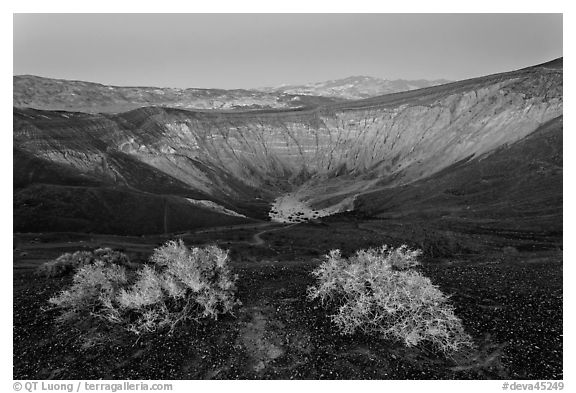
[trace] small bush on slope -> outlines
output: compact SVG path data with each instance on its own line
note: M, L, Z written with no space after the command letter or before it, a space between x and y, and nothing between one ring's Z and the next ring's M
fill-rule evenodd
M232 276L227 266L228 256L226 252L215 246L188 249L181 240L177 242L171 241L156 249L151 257L152 266L146 265L136 272L136 276L132 280L124 267L102 260L80 267L74 277L72 287L49 300L51 304L63 310L60 321L73 323L92 318L120 326L137 334L154 331L168 327L172 331L179 322L186 320L198 320L202 318L217 319L219 314L231 312L234 306L241 303L234 298L236 276Z
M36 270L36 274L48 277L60 277L71 273L83 266L91 264L97 261L103 262L107 265L116 264L116 265L127 266L130 262L129 258L124 254L118 251L113 250L109 248L100 248L93 251L77 251L73 253L66 253L51 261L44 263Z
M309 300L319 299L324 305L332 306L337 312L330 316L342 334L352 334L358 331L404 342L408 346L413 346L423 342L429 342L446 354L451 354L463 347L472 346L471 337L465 333L460 319L454 314L454 310L447 298L430 280L411 268L418 265L417 257L422 253L418 250L412 251L406 245L396 249L384 246L379 249L361 250L348 259L342 257L339 250L332 250L321 265L313 273L319 283L308 289Z

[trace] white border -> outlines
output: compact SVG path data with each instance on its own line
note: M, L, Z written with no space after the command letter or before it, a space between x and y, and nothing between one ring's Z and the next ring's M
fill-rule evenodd
M573 307L574 293L570 282L575 273L573 266L575 259L572 225L574 216L574 183L573 179L575 138L572 117L572 102L573 82L571 49L574 45L570 37L575 37L573 13L568 1L518 1L484 0L473 5L462 1L427 1L375 2L368 0L357 0L345 2L315 2L308 0L293 0L282 3L250 0L238 1L211 0L207 2L175 1L171 0L138 2L123 2L111 0L102 0L95 2L84 2L67 0L37 1L11 1L3 5L2 20L0 24L4 53L10 53L3 62L2 85L3 98L2 113L5 124L2 128L2 177L6 189L11 186L12 161L11 138L12 121L11 106L12 76L7 69L13 65L6 60L12 57L12 13L38 12L43 13L66 12L135 12L158 13L183 12L224 12L228 13L279 12L323 13L328 12L409 12L432 13L455 12L478 13L486 12L495 13L523 12L536 13L564 13L564 39L571 44L565 46L566 69L564 84L567 89L565 104L568 108L565 120L564 145L564 200L569 203L564 203L565 245L564 285L564 329L565 334L564 365L566 391L574 390L573 365L574 345ZM174 381L175 391L229 390L266 391L281 389L357 391L363 389L417 390L451 392L480 392L501 391L502 381L341 381L333 382L299 381L290 382L276 381L265 382L233 381L216 382L206 381ZM11 315L12 305L12 246L12 194L4 193L2 197L4 216L1 235L2 242L5 288L10 288L2 298L2 310ZM12 321L5 317L1 332L5 340L5 350L1 360L2 381L7 391L12 391Z

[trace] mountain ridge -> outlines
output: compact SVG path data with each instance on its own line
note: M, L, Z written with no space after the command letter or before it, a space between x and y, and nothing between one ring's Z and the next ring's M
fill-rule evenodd
M116 86L84 81L48 78L32 75L13 76L13 107L45 110L58 110L91 113L119 113L143 107L152 106L172 107L185 109L226 110L274 109L299 108L334 102L335 98L308 96L302 96L269 92L262 92L244 89L170 88L139 86Z
M267 87L255 90L270 92L280 92L288 94L310 95L340 98L350 100L366 98L382 95L434 86L453 82L445 79L428 80L424 79L411 80L399 79L393 79L393 80L369 76L353 76L332 80L302 84L291 84L274 87Z
M171 88L148 86L119 86L87 81L45 77L27 74L13 76L13 99L15 107L26 107L43 110L61 110L91 113L116 113L148 106L171 107L194 110L217 110L300 109L319 106L345 100L366 98L384 94L422 88L450 82L446 80L428 81L424 79L411 81L400 79L391 81L372 77L350 77L332 81L320 82L302 86L294 85L272 88L250 89L192 88ZM335 91L341 83L353 84L357 86L346 86L346 91Z

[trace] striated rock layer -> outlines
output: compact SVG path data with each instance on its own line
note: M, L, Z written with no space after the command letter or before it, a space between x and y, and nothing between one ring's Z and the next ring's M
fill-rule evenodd
M120 114L99 115L65 112L51 112L23 109L14 109L14 147L38 158L117 185L142 189L147 172L154 173L160 190L165 184L178 185L179 193L194 192L250 216L250 202L270 201L287 193L319 210L337 206L340 211L353 209L357 195L378 190L395 188L420 181L463 161L486 157L501 147L513 144L525 138L545 123L562 115L562 59L535 67L418 90L303 110L232 113L197 112L168 108L144 108Z

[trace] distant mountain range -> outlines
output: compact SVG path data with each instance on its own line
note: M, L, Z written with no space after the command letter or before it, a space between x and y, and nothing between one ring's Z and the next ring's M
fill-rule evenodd
M13 106L19 108L30 108L44 110L58 110L89 113L119 113L143 107L153 106L186 109L231 111L273 109L293 109L310 107L342 101L336 98L286 94L282 92L268 92L240 89L228 90L220 89L137 87L110 86L91 82L66 80L47 78L30 75L13 76Z
M269 92L281 92L285 94L300 95L308 95L330 97L351 100L367 98L388 94L424 88L450 83L451 81L445 79L429 80L422 79L414 80L406 80L402 79L390 80L367 76L353 76L345 78L321 82L312 83L301 85L287 85L276 87L263 88L258 90Z
M367 98L392 93L418 89L448 83L448 80L390 80L361 76L310 84L257 89L242 89L226 90L222 89L133 87L110 86L97 83L47 78L30 75L13 76L13 107L45 110L59 110L89 113L119 113L143 107L154 106L186 109L232 111L246 110L310 108L347 100Z

